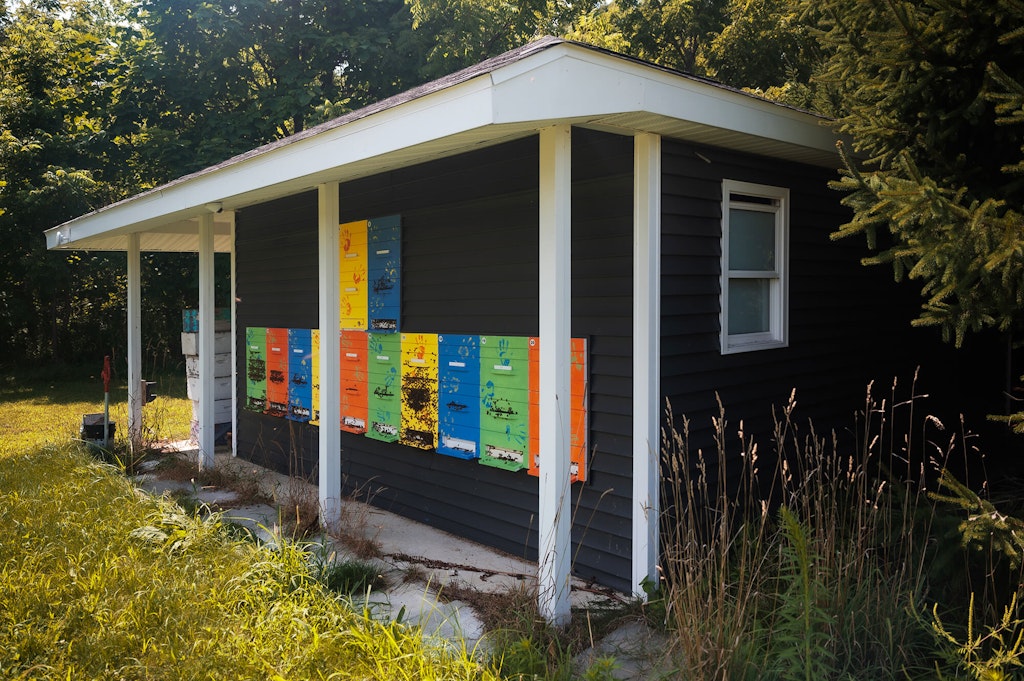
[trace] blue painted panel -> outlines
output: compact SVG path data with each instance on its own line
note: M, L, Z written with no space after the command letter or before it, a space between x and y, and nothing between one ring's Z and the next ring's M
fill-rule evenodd
M305 391L298 390L294 391L289 390L289 396L288 411L285 417L291 420L303 422L309 422L312 412L312 397L311 392L308 387Z
M289 348L300 348L302 352L307 355L311 354L312 349L311 340L311 329L288 329L288 340Z
M480 458L480 428L466 427L457 427L449 425L439 426L438 441L436 451L441 454L468 460Z
M369 330L381 332L395 332L400 329L401 287L401 225L399 216L370 219L367 227L368 239L368 304Z
M474 335L438 335L438 372L439 394L438 400L439 416L437 452L464 459L479 458L480 439L479 337Z
M396 331L400 322L399 318L401 293L400 269L397 264L386 263L382 266L373 267L369 270L368 295L368 307L371 330L388 331Z
M368 221L368 234L371 244L374 240L385 241L397 240L401 238L401 217L397 215L373 218Z
M288 402L286 418L297 421L309 421L312 413L312 344L311 333L309 329L288 329L288 385L287 390Z

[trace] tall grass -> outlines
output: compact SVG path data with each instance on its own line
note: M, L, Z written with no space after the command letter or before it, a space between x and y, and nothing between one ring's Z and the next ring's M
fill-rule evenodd
M154 498L137 490L116 467L102 464L75 443L82 414L101 410L103 394L98 376L7 372L0 377L0 400L5 412L0 458L0 679L493 679L496 675L463 650L425 638L414 628L373 619L352 609L349 600L324 586L317 564L301 545L281 541L275 549L240 538L215 515L202 517L186 512L170 500ZM159 399L143 408L147 441L188 436L190 410L183 381L161 377ZM113 418L124 425L126 390L122 383L112 394Z
M73 445L49 446L24 454L4 453L0 459L0 651L0 678L149 679L489 679L495 676L465 651L432 642L401 624L375 621L352 611L345 599L328 591L311 571L303 547L283 542L275 549L229 538L216 515L204 520L184 513L172 502L140 493L112 467L98 463Z
M936 502L927 494L930 469L911 456L940 424L925 418L916 434L902 423L914 423L915 397L895 402L895 390L889 399L877 401L869 390L855 448L847 451L835 433L823 437L809 425L802 431L795 420L795 394L776 417L771 449L766 452L744 432L743 423L730 427L722 407L714 421L714 452L691 451L689 424L686 420L666 432L663 467L669 489L678 490L664 517L663 530L667 547L663 561L667 613L680 679L893 679L935 674L936 638L921 616L930 597L931 570L938 548Z

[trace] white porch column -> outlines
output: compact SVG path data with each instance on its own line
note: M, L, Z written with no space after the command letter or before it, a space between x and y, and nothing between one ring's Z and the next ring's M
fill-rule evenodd
M642 132L634 137L633 318L633 426L632 587L636 596L645 596L639 584L646 579L657 581L656 567L659 556L660 368L660 267L661 155L660 136Z
M140 389L142 352L141 333L141 269L140 236L137 232L128 235L127 258L127 354L128 415L127 432L132 449L136 450L141 447L142 421L142 394Z
M539 321L540 346L539 445L541 453L539 491L539 547L538 602L540 614L548 621L559 626L567 624L570 614L571 526L570 481L571 257L571 128L566 124L540 130L539 233Z
M319 474L319 502L322 524L329 528L336 526L341 516L341 442L340 419L340 333L339 202L339 182L318 185L319 281L319 310L320 352L319 363L320 379Z
M214 292L214 213L205 212L199 216L199 322L198 336L199 386L198 443L199 450L198 461L200 470L213 467L215 450L215 416L214 403L215 399Z
M230 215L230 301L229 305L231 324L231 350L232 384L231 396L232 401L231 416L231 457L237 457L237 436L238 430L237 415L241 406L237 388L238 384L238 362L237 351L239 330L236 321L237 306L236 287L235 214L233 211Z

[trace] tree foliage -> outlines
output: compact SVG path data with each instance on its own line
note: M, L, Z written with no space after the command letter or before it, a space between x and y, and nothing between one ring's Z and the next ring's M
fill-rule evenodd
M789 83L808 83L814 67L821 58L817 41L811 33L810 27L803 23L791 0L731 0L726 9L727 21L711 41L706 53L709 69L719 81L741 87L765 90L782 87Z
M843 202L854 210L854 217L835 237L863 234L877 253L868 263L891 263L898 278L907 277L920 285L924 303L915 324L940 326L945 337L961 344L967 333L992 328L1008 332L1020 327L1024 305L1024 147L1024 6L1014 0L951 0L864 2L801 0L809 10L818 13L823 40L833 54L820 78L841 93L844 109L837 127L852 139L852 149L847 150L847 172L836 186L848 193Z
M125 260L120 253L47 252L41 231L155 184L168 176L164 150L175 135L156 114L161 106L148 83L138 79L141 56L149 57L145 28L127 21L127 4L76 2L23 3L12 7L0 28L0 125L0 237L6 246L0 252L0 349L6 361L96 359L109 352L117 355L124 344ZM195 255L146 254L143 270L143 319L149 354L165 360L176 337L180 309L196 302Z
M426 45L426 61L419 73L426 79L439 77L522 45L543 35L560 35L594 7L594 0L407 0L413 16L413 27L421 42Z
M9 246L0 254L0 348L11 358L95 352L119 329L123 305L122 257L106 254L69 256L46 252L40 231L114 201L547 34L565 35L838 116L839 128L853 141L848 172L839 183L855 216L839 235L864 234L879 253L870 261L892 263L898 276L918 282L926 299L918 324L935 324L958 343L970 330L1019 327L1024 275L1021 264L1021 183L1024 179L1021 125L1024 121L1024 13L1018 0L925 0L610 0L381 0L339 3L304 0L25 0L0 5L0 235ZM147 305L185 306L194 298L194 256L147 256ZM176 319L168 310L151 316Z
M709 75L705 53L715 37L725 27L728 0L613 0L596 8L591 14L579 18L567 35L575 39L609 48L668 67L699 75Z
M116 198L116 181L103 182L101 167L114 174L121 155L109 136L106 115L111 106L112 85L108 69L114 36L96 21L103 18L83 4L69 4L61 13L32 5L15 6L4 26L0 46L0 72L5 74L0 86L0 237L5 245L0 253L0 345L8 356L19 357L73 351L73 344L101 330L106 320L101 315L81 316L71 291L94 288L94 304L102 306L110 290L110 276L84 271L82 264L96 259L90 256L72 257L46 252L41 231Z
M150 49L137 63L139 80L152 88L159 106L155 113L160 130L173 130L179 151L191 155L191 162L178 158L175 167L192 171L274 139L298 132L321 119L320 110L335 115L399 91L416 81L418 49L410 38L411 18L402 0L335 3L316 0L142 0L136 19L152 33Z

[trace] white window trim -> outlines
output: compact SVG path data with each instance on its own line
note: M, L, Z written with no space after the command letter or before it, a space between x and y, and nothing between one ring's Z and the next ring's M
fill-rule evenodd
M789 238L790 224L788 188L724 179L722 183L722 226L721 249L720 321L721 353L728 354L784 347L788 347L789 290L788 272L789 268ZM776 216L776 237L777 269L770 276L770 297L769 332L734 334L728 333L728 289L730 279L745 278L766 278L766 271L732 271L728 270L729 254L729 228L730 206L756 210L767 210L764 204L744 203L730 200L733 194L771 199L774 203L770 207Z

